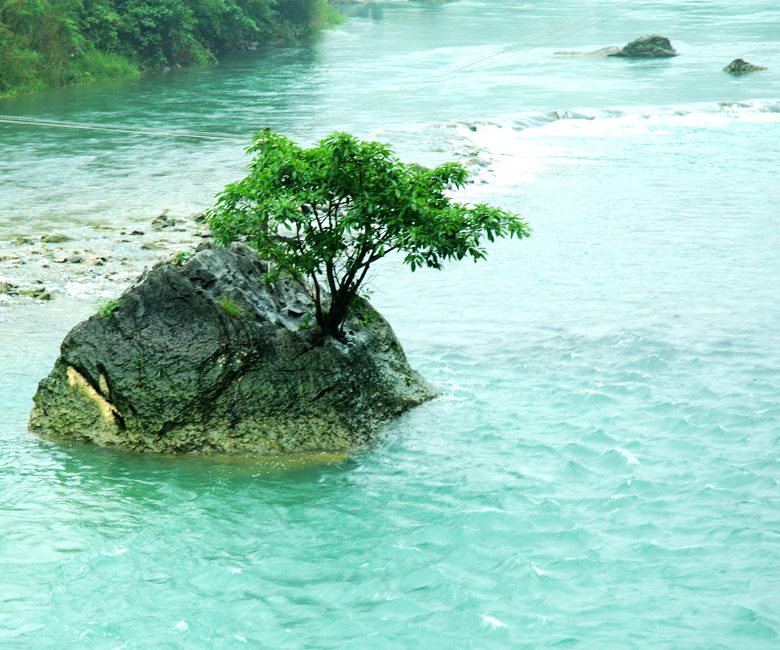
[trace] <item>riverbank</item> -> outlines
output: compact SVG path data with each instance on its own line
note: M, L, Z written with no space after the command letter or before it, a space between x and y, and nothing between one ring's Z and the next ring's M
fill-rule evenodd
M207 64L230 52L258 50L263 47L300 42L341 20L340 14L325 0L300 0L278 4L271 0L239 0L228 5L206 3L193 5L180 0L161 4L155 0L137 0L119 5L117 0L101 0L88 4L74 3L65 9L52 0L43 0L39 3L24 0L0 7L0 98L56 87L102 80L138 77L144 72Z
M120 227L98 223L91 226L85 224L81 228L39 233L20 232L13 238L0 240L0 303L23 303L31 300L47 301L60 295L93 299L96 304L101 300L116 296L145 268L162 258L180 253L187 254L200 242L209 240L210 236L200 214L172 216L166 211L153 219L135 219Z
M70 215L50 215L33 219L24 212L6 215L5 223L0 224L0 304L18 304L33 301L44 302L61 297L87 297L98 305L101 301L117 296L146 268L166 257L189 255L200 243L211 241L211 236L202 211L163 208L156 213L140 207L135 215L95 209L92 214ZM491 175L494 161L485 147L474 144L472 137L479 127L472 123L450 123L437 127L440 155L461 162L471 173L471 182L484 187ZM203 203L200 210L210 207L208 203Z

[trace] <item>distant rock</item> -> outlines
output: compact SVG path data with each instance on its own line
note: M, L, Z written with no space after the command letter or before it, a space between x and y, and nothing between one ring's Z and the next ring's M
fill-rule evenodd
M606 56L632 58L660 58L677 56L678 54L667 37L656 35L644 35L632 41L617 51Z
M46 234L41 237L41 242L46 244L61 243L67 242L72 240L72 238L66 235L60 234Z
M723 71L735 75L739 75L756 71L765 70L768 68L752 64L740 58L732 60L727 66L723 67Z
M17 295L18 285L8 282L0 282L0 295Z
M170 229L180 223L180 220L177 219L168 215L168 211L164 210L161 214L154 218L151 223L154 230L159 230Z
M331 339L319 342L311 325L313 304L300 285L290 281L264 282L265 265L246 245L234 244L230 249L205 245L186 262L161 262L144 273L135 285L66 335L52 373L39 384L30 421L31 430L56 439L88 441L142 452L241 453L269 454L317 451L344 451L367 442L380 427L403 412L434 397L438 392L410 367L398 341L386 321L365 302L346 326L348 344Z
M11 241L11 244L15 246L29 245L33 245L37 242L35 240L29 237L18 237Z
M38 300L47 301L51 299L51 294L45 289L47 288L41 286L41 287L22 289L18 289L18 295L33 298Z
M37 286L27 287L21 287L15 284L7 282L0 282L0 295L6 295L10 297L26 297L46 301L51 299L51 294L46 288L39 283Z

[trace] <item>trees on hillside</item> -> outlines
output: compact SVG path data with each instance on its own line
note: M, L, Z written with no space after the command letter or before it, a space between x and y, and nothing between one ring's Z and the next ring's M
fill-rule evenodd
M243 49L256 43L294 39L323 26L334 16L327 0L7 0L0 3L0 95L48 86L65 85L91 79L127 75L141 68L196 64L212 59L215 54Z
M321 335L344 340L343 325L373 263L396 251L413 271L419 267L441 268L444 261L469 257L478 261L486 256L485 242L502 237L527 237L530 229L518 215L483 203L470 205L454 202L447 194L448 188L461 189L467 181L467 170L457 163L447 163L431 169L399 161L387 145L376 142L363 142L346 133L334 133L313 148L303 149L282 135L266 130L257 134L249 150L254 156L246 178L225 188L207 217L217 242L225 244L238 239L247 240L272 267L271 277L284 273L303 282L311 291L315 306L315 319Z

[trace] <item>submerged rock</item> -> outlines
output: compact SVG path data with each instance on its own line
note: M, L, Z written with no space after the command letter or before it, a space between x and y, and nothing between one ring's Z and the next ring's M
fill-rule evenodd
M656 35L644 35L627 44L616 52L607 54L607 56L633 58L654 58L673 57L679 55L672 46L670 41L667 37Z
M47 301L51 299L51 295L46 289L46 287L40 286L42 287L27 288L18 290L18 295L33 298L38 300Z
M160 242L146 242L141 245L140 248L147 251L156 251L167 250L167 246Z
M27 237L22 237L20 236L11 241L12 246L20 246L33 245L37 242L33 238Z
M618 54L622 48L615 46L608 46L591 51L560 51L554 52L555 55L568 56L581 56L604 57Z
M168 215L168 211L164 210L161 214L154 218L151 223L154 230L160 230L169 229L179 224L180 220L177 219Z
M345 450L370 440L379 427L408 409L434 397L437 392L409 366L398 341L386 321L366 303L361 318L348 322L346 345L330 338L318 346L310 323L313 304L300 286L290 281L264 282L265 265L248 247L236 243L229 249L205 246L185 263L163 262L146 271L134 286L68 333L51 374L39 384L29 428L46 437L88 441L146 452L247 452L263 454Z
M0 296L5 295L11 297L23 297L46 301L51 300L51 293L39 281L37 286L27 287L21 287L13 283L2 281L0 284Z
M66 235L60 234L45 234L41 236L40 242L48 244L61 243L68 242L72 240L72 238Z
M723 67L723 71L736 75L739 75L755 71L765 70L768 68L752 64L740 58L732 60L727 66Z

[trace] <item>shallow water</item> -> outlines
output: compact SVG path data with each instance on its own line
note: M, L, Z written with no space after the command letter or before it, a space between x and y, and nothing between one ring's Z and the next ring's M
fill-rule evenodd
M530 3L466 0L427 6L414 3L349 8L350 20L311 46L242 57L216 67L129 82L68 89L0 102L0 113L156 128L246 134L266 123L308 142L337 128L391 140L406 158L427 162L478 152L487 165L466 195L519 209L535 229L531 240L495 244L487 262L412 274L389 259L377 271L372 299L393 324L414 365L446 394L392 424L376 448L348 460L320 462L140 457L82 446L62 447L30 437L24 426L37 381L49 371L64 333L95 307L86 290L59 293L50 304L0 304L0 647L183 647L638 647L775 648L780 630L780 390L778 225L780 149L780 12L773 1ZM0 238L57 228L77 233L152 217L164 208L183 214L201 209L244 165L241 142L205 142L0 125ZM635 62L554 56L553 51L597 49L653 30L669 35L682 55L670 61ZM500 55L425 88L414 84L536 36L543 48ZM771 68L736 80L719 70L736 55ZM568 29L538 37L569 21Z

